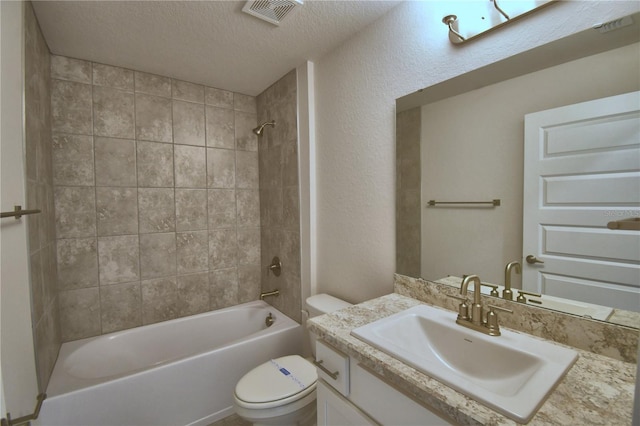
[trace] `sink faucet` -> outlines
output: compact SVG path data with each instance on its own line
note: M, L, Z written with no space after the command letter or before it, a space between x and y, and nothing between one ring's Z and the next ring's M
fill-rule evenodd
M519 262L514 261L507 264L505 268L505 286L502 297L507 300L513 300L513 292L511 289L511 270L514 269L517 274L521 274L521 266Z
M483 318L483 309L481 297L481 281L477 275L469 275L463 279L460 290L460 296L452 295L450 296L463 301L459 306L459 313L455 323L492 336L500 336L500 331L497 316L495 310L511 313L514 311L496 306L488 305L489 309L486 322ZM474 300L471 308L471 317L468 316L468 308L466 298L468 291L468 285L473 281L474 289Z
M472 305L471 314L471 322L476 325L482 325L482 318L483 308L481 302L481 281L477 275L470 275L465 277L461 284L460 293L461 296L466 296L467 294L468 286L470 282L474 282L474 301Z

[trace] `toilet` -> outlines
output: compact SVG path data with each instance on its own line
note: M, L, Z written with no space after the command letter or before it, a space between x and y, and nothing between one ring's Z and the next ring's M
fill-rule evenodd
M291 426L307 426L315 424L316 416L316 391L317 375L315 366L308 360L298 355L290 355L270 360L256 367L244 375L237 383L234 394L234 408L237 415L257 426L266 425ZM310 317L326 314L352 305L325 293L309 297L306 301L306 306ZM315 336L310 334L312 351L315 356Z

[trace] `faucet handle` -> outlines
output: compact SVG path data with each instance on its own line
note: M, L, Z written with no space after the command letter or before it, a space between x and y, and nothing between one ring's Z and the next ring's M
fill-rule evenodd
M534 293L522 290L518 290L518 295L516 299L516 301L522 303L527 303L527 299L523 296L526 295L536 297L541 297L541 293Z
M496 285L484 283L481 283L482 286L484 286L492 288L491 293L490 291L490 296L499 297L498 286Z
M496 310L508 313L513 313L512 310L493 305L486 305L489 307L489 311L487 314L487 320L486 325L489 330L488 334L493 336L497 336L501 335L498 322L498 317L494 310Z
M467 321L470 320L468 307L467 300L465 297L454 295L447 294L447 296L458 300L462 301L458 308L458 319Z

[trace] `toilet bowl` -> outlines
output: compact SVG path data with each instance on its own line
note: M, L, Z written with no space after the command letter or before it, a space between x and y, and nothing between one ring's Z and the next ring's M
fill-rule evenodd
M315 366L308 360L298 355L290 355L270 360L256 367L244 375L237 384L234 393L234 408L237 415L257 426L266 425L291 426L309 426L315 424L316 418L316 394L317 374ZM344 301L325 294L319 294L306 299L306 306L310 317L320 315L338 310L352 305ZM310 335L312 351L315 355L315 336Z

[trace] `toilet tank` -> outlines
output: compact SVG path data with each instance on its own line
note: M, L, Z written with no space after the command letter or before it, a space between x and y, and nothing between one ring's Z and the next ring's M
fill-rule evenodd
M317 294L306 299L306 306L309 313L309 317L313 317L333 312L346 307L352 306L353 305L342 300L326 294Z
M333 312L346 307L352 306L353 305L342 300L326 294L317 294L306 299L306 309L308 312L310 318ZM315 357L315 345L318 337L313 333L309 333L310 353ZM308 349L305 347L305 356L308 356Z

